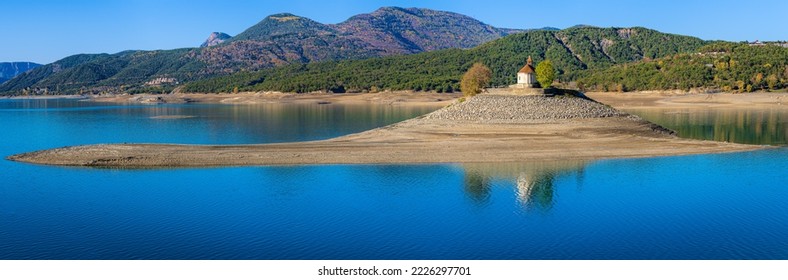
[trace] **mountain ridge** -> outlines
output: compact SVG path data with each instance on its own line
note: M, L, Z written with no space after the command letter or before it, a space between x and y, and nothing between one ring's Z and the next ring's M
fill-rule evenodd
M331 61L281 67L251 72L244 72L222 77L192 82L185 85L183 89L188 92L229 92L237 88L242 91L325 92L397 90L431 90L443 92L456 90L461 76L474 62L482 62L493 71L491 86L506 86L516 82L514 73L523 66L530 55L536 63L547 59L551 60L556 68L559 81L572 81L589 70L605 69L612 66L695 51L709 42L694 37L664 33L640 27L628 28L613 28L579 27L560 31L538 30L514 34L482 44L472 49L449 49L415 54L347 61Z
M560 79L574 79L580 70L602 68L646 58L650 59L694 50L708 42L693 37L663 33L645 28L604 28L577 26L562 30L547 27L529 30L497 28L467 16L450 12L413 8L384 7L370 13L357 15L337 24L323 24L307 18L288 13L272 14L235 36L211 46L170 50L146 51L126 51L115 54L84 54L71 56L28 72L0 85L0 93L10 94L31 93L45 93L58 94L121 92L129 93L170 91L185 82L289 65L296 65L287 69L316 68L307 63L326 61L352 61L371 58L397 56L454 49L462 53L477 55L472 58L496 67L493 71L503 76L510 68L521 67L527 54L533 55L537 61L550 58L558 68ZM468 58L457 61L439 54L435 59L458 64L442 67L452 75L467 62ZM437 89L437 84L421 84L413 89ZM315 90L325 90L335 85L338 81L329 81ZM413 77L412 86L434 78ZM495 84L502 84L512 77L499 76L494 79ZM444 90L453 78L447 77L439 83ZM306 86L297 90L302 91L315 88ZM409 67L422 67L417 64Z
M230 74L239 71L249 71L297 63L378 57L450 48L466 48L519 31L515 29L498 29L467 16L451 12L414 8L383 7L371 13L356 15L339 24L323 24L307 18L288 13L272 14L237 35L212 45L206 40L205 47L173 50L143 51L127 51L115 54L92 54L74 55L44 66L33 73L13 79L0 87L0 92L20 94L23 89L45 89L49 92L68 93L85 93L145 91L145 85L162 78L174 83ZM77 66L69 63L78 57L84 59Z

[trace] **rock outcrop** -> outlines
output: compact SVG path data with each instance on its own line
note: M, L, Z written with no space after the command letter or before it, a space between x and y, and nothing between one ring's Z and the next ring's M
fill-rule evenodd
M204 43L201 44L200 47L209 47L218 45L233 37L225 33L219 32L214 32L209 35L209 36Z

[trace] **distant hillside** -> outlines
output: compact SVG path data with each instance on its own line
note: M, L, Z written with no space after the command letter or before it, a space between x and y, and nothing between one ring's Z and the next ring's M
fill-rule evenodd
M578 27L559 31L539 30L510 35L468 50L452 49L410 55L350 61L338 61L293 65L254 72L247 72L190 83L183 90L194 92L229 92L237 88L241 90L272 90L292 92L329 91L373 91L386 89L397 90L407 89L418 90L452 91L456 89L461 75L472 63L480 61L487 65L494 73L492 81L493 86L503 86L515 83L515 73L525 62L529 55L537 62L550 58L557 69L561 80L570 81L585 74L588 69L604 69L616 65L694 51L708 43L697 38L663 33L645 28L612 28Z
M761 45L751 46L746 44L726 43L715 43L701 48L698 52L681 54L653 60L615 66L608 69L593 72L578 81L581 86L590 90L619 91L646 90L657 90L702 88L715 89L726 91L749 92L755 90L774 90L788 87L788 48L777 45Z
M450 48L467 48L520 31L512 29L499 29L460 14L425 9L385 7L368 14L357 15L340 24L322 24L303 17L290 14L278 14L269 16L245 31L231 38L218 34L208 39L203 48L153 51L128 51L116 54L76 55L42 67L37 72L21 76L0 87L0 92L18 94L25 90L45 91L51 93L102 92L131 92L151 90L150 87L173 87L177 83L209 77L225 75L239 71L250 71L289 64L331 60L356 59L413 53Z
M0 92L6 92L14 94L65 94L115 92L132 92L137 88L142 88L156 77L170 77L180 82L197 76L206 64L188 57L192 49L180 49L166 51L127 51L112 55L106 54L84 54L71 56L47 65L42 66L23 74L0 85Z
M40 64L29 62L0 62L0 84L14 77L27 71L35 68L41 66Z

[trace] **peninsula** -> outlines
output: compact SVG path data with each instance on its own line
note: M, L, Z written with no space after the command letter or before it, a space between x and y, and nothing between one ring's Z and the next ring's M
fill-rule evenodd
M9 156L9 160L48 165L142 168L319 164L449 163L531 162L562 160L584 160L606 158L660 156L745 151L764 148L759 146L678 138L672 131L584 97L570 94L553 96L535 95L522 95L501 92L480 94L464 102L458 102L424 116L360 133L319 141L250 145L110 144L67 147Z

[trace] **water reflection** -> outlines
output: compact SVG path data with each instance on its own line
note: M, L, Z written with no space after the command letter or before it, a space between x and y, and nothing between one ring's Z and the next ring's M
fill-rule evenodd
M663 109L636 109L627 111L638 116L676 131L680 137L707 140L723 141L748 144L783 145L788 144L788 109L769 108L765 109L747 109L709 108L701 110L695 109Z
M546 211L551 209L555 202L555 182L557 177L572 173L576 174L578 181L582 183L583 170L586 162L580 161L557 161L553 162L517 163L493 164L464 164L464 189L468 197L477 202L484 203L490 198L492 182L496 180L502 180L513 186L517 202L524 210L533 210Z
M232 105L212 104L187 104L127 105L65 99L43 100L1 100L0 105L0 114L22 118L23 123L38 122L31 128L43 128L41 134L53 134L52 130L75 132L60 139L67 145L120 142L172 143L195 144L245 144L319 140L363 131L408 119L434 111L440 106L401 106L382 104L306 104L301 103Z
M436 109L438 107L427 107L397 106L370 104L356 105L333 104L256 104L252 105L223 107L224 112L216 112L222 115L231 116L235 125L241 130L249 134L256 134L260 138L270 138L276 135L277 139L272 142L289 141L293 139L306 139L311 140L328 138L361 131L385 125L428 113Z
M551 173L531 173L523 172L516 178L517 186L517 195L519 203L528 208L549 209L553 206L554 184L554 175Z
M478 203L484 203L489 199L491 191L491 183L490 185L491 178L482 174L478 172L472 171L466 171L464 175L464 188L467 195L474 201Z

